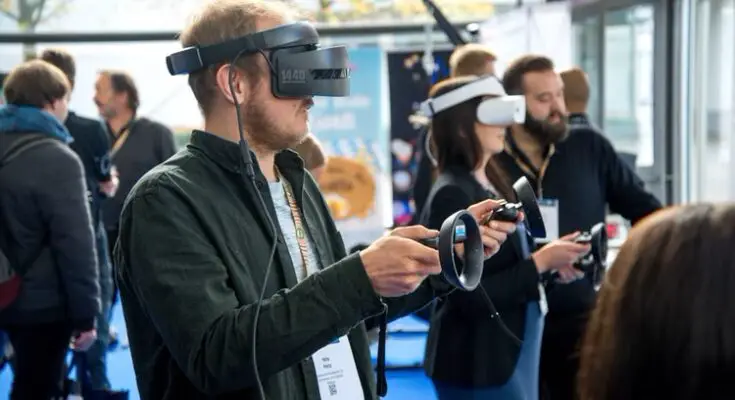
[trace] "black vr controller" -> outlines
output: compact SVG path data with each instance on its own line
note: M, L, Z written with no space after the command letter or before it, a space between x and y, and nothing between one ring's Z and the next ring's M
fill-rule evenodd
M504 202L490 213L484 220L478 223L472 215L465 210L458 211L443 221L438 237L419 240L423 244L438 249L443 276L452 285L465 291L472 291L478 286L482 276L483 264L485 260L484 251L480 230L480 224L486 225L493 221L500 221L518 223L522 212L525 218L520 227L527 228L534 237L546 237L545 228L535 194L530 184L526 178L522 177L512 186L518 202L514 203ZM457 266L454 245L459 243L464 243L464 259L460 267Z
M582 257L574 266L579 270L584 272L587 277L591 279L592 283L596 286L602 281L607 266L608 244L608 238L605 223L601 222L594 225L589 232L583 232L573 240L577 243L589 244L591 248L589 252Z

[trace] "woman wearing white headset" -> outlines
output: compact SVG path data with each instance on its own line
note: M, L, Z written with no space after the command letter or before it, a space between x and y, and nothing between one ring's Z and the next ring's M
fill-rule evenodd
M496 255L486 261L480 286L473 292L456 291L437 304L431 322L425 359L425 371L434 383L439 399L476 399L531 400L538 399L538 376L541 340L546 306L544 290L540 283L540 275L546 271L558 270L571 279L579 275L571 265L589 247L562 239L552 242L525 259L521 250L523 240L533 249L533 238L515 234L506 241ZM430 97L421 107L422 114L430 119L431 148L429 152L435 163L438 175L422 212L421 223L438 230L445 218L475 202L489 198L514 199L511 183L491 159L504 148L506 126L524 121L525 104L522 96L507 96L499 81L494 76L476 77L449 78L431 89Z

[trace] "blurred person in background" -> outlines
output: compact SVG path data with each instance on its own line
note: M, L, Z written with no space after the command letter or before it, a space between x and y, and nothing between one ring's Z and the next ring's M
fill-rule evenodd
M78 155L84 167L92 217L92 221L95 232L101 294L101 312L97 318L97 341L88 351L75 356L75 362L78 379L87 398L92 397L92 392L103 392L110 389L110 383L107 376L106 355L109 339L109 311L112 298L112 283L110 254L106 234L102 220L102 206L104 199L114 196L119 182L111 172L109 139L103 125L97 120L86 118L70 111L64 124L74 140L70 146ZM67 76L73 91L76 75L76 64L72 55L63 49L47 49L41 53L39 58L56 66Z
M472 75L480 76L487 75L496 75L495 64L498 58L489 46L477 43L470 43L456 48L452 53L449 59L450 73L452 77L458 77Z
M8 307L0 310L0 327L6 331L14 349L14 379L11 399L46 399L60 395L64 358L71 339L74 350L85 351L96 341L95 319L101 309L97 259L83 166L79 158L68 146L74 140L61 122L67 119L70 83L62 71L47 62L35 60L18 65L9 75L3 88L7 105L0 107L0 157L3 161L0 175L0 245L10 264L21 278L21 289Z
M588 113L588 106L590 98L590 88L587 74L579 68L575 67L562 71L560 74L564 87L564 98L569 113L568 118L570 129L587 129L596 132L601 135L605 135L598 126L593 123ZM637 154L628 152L619 151L618 155L631 169L635 170Z
M731 251L735 238L735 205L731 204L696 204L666 209L647 218L632 229L603 284L583 342L578 387L580 400L643 400L654 399L683 400L696 399L719 400L735 398L735 296L732 289L735 285L735 259Z
M114 196L103 204L103 220L106 228L110 252L113 250L118 236L120 214L124 200L136 182L151 169L176 153L176 146L173 132L162 124L138 115L140 103L139 91L132 77L127 72L107 70L99 72L95 85L94 101L98 108L98 112L106 124L110 142L113 171L119 178L119 187ZM117 295L116 280L113 278L113 290L110 304L115 305ZM113 275L115 270L113 259Z
M452 53L449 60L450 72L450 77L495 75L495 65L497 57L489 46L475 43L470 43L456 48ZM434 180L435 168L431 160L425 153L429 146L429 141L428 129L418 139L415 151L419 153L418 167L412 191L415 207L414 222L418 222ZM417 312L416 316L427 321L430 319L433 307L429 306Z
M570 125L579 125L589 127L593 127L592 123L587 112L588 105L590 97L590 90L588 78L585 72L577 67L562 71L560 74L564 87L564 97L568 112L568 120Z
M527 257L520 249L527 246L533 250L533 237L516 234L509 236L496 255L485 261L480 286L473 292L456 291L436 303L427 339L425 369L435 386L439 400L473 399L538 400L539 362L546 304L539 276L548 271L558 271L564 282L573 282L579 273L570 264L588 251L590 246L559 239ZM438 163L438 176L429 194L420 222L431 229L439 229L446 218L471 204L488 199L514 199L512 183L494 161L493 156L503 151L506 126L484 124L477 121L477 110L482 101L498 95L481 95L435 114L431 122L432 149ZM430 98L435 98L472 84L501 85L495 76L465 76L442 81L431 89Z
M457 47L452 53L449 59L450 77L494 75L497 57L490 47L480 44L472 43ZM415 205L415 221L417 220L424 206L427 197L433 183L433 173L434 167L432 164L431 159L424 154L426 150L428 137L427 132L424 132L417 141L417 151L421 154L419 160L413 190L413 198Z
M619 157L609 140L598 131L581 125L570 125L564 97L564 86L551 58L539 55L525 55L512 62L503 74L503 85L508 95L524 95L526 102L525 123L513 125L506 136L505 150L494 157L512 182L525 175L535 189L540 202L546 223L548 241L576 232L590 230L595 224L606 221L608 210L634 223L660 208L662 203L646 190L644 184L631 167ZM579 345L589 313L595 301L596 293L592 279L588 276L566 285L555 285L548 275L545 279L549 307L542 346L541 375L543 397L552 400L568 400L574 398L579 358Z
M293 148L304 161L304 166L314 177L317 182L325 167L327 158L321 145L316 137L311 132L301 143Z

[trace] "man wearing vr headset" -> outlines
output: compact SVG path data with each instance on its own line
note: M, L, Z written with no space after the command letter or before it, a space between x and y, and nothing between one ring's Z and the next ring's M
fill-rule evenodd
M449 58L450 75L453 77L494 75L497 57L490 47L476 42L456 47ZM415 214L414 221L418 220L433 182L433 172L434 168L430 160L425 154L428 135L424 133L419 137L417 146L422 146L418 150L421 155L418 162L418 166L412 190L412 195L415 206Z
M346 47L318 48L318 33L309 23L292 23L290 7L274 1L234 0L209 2L180 36L185 49L166 58L170 74L189 74L189 83L203 112L206 131L193 131L188 147L144 176L129 194L121 215L121 229L115 255L119 263L120 290L141 399L374 399L376 390L364 320L381 314L388 320L407 314L449 290L446 284L425 277L441 273L437 251L412 240L435 237L438 233L417 225L395 230L358 253L348 256L328 209L312 176L304 171L303 161L291 149L308 133L308 113L312 95L347 96L349 79ZM497 223L494 229L482 228L486 257L494 253L515 225ZM488 200L468 210L480 220L499 203Z
M564 99L564 85L551 60L545 56L527 55L512 62L503 75L503 86L508 93L525 96L527 108L525 123L513 125L507 136L506 150L495 158L513 180L525 175L534 186L547 222L547 239L551 240L571 233L588 230L594 225L605 220L608 211L619 214L634 223L660 208L661 204L645 187L632 168L621 159L609 141L597 130L588 126L569 125L567 108ZM541 374L544 392L553 400L566 400L575 398L575 377L578 367L577 357L579 341L585 326L588 313L595 300L595 289L590 279L582 279L567 285L555 286L548 291L549 313L547 317L542 349Z

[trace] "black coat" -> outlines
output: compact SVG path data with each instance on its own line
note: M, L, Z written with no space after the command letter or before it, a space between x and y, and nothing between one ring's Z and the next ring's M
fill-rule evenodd
M497 319L491 318L491 310L479 289L472 292L456 291L439 302L432 317L425 355L425 369L428 376L437 381L463 387L485 387L502 385L511 377L519 357L521 346L503 330ZM502 246L499 252L485 262L481 285L486 291L505 324L517 338L524 338L525 316L528 303L539 300L539 276L533 260L521 258L521 240L533 241L514 233ZM456 212L480 201L490 198L490 194L476 182L470 171L459 168L452 168L441 173L434 184L427 200L422 218L423 225L439 230L444 219Z
M10 307L0 313L0 324L28 324L70 321L77 330L91 329L100 307L97 260L83 167L78 156L62 141L42 144L19 155L0 171L0 217L4 252L13 265L25 265L31 263L23 277L23 286L18 298ZM0 148L8 148L11 143L26 134L0 134Z
M275 158L277 166L291 186L318 259L325 268L298 283L287 246L277 225L275 233L270 229L267 216L278 222L267 182L255 162L255 185L247 183L238 144L201 131L194 131L186 148L145 175L132 189L121 214L120 237L115 254L121 298L127 322L131 352L141 399L259 399L251 358L256 304L265 283L265 300L260 311L257 338L258 368L268 399L308 400L319 399L313 354L339 336L348 335L365 399L376 399L375 375L371 363L366 330L379 320L373 317L387 311L389 320L404 316L428 304L437 293L428 280L409 296L380 299L367 276L359 254L346 255L344 245L314 178L304 171L303 162L294 151L284 151ZM264 282L273 240L278 243L268 279ZM258 199L258 192L264 198L265 208Z
M93 224L96 230L101 219L101 205L104 195L100 193L100 182L105 182L111 179L110 172L111 168L110 151L110 144L106 130L100 121L80 116L71 111L65 122L66 127L74 140L69 146L77 153L84 167L87 186L90 195Z

